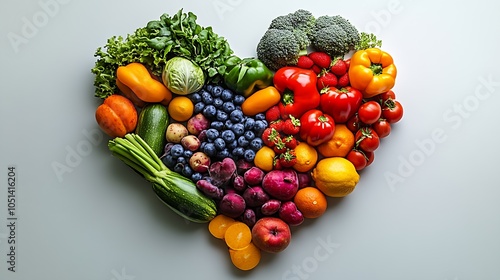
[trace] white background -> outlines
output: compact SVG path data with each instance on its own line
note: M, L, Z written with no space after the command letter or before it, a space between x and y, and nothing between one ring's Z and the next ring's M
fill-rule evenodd
M224 0L192 1L112 1L43 0L39 1L4 1L0 10L0 82L0 279L144 280L151 279L250 279L490 280L500 279L500 193L498 179L498 132L500 80L498 46L499 6L496 1L445 2L400 0L366 1L273 1ZM405 116L377 151L373 165L361 172L361 179L355 191L345 199L329 199L329 211L322 217L293 229L292 244L279 255L264 254L260 266L244 274L233 267L223 242L210 237L206 225L187 223L158 201L146 182L109 154L106 146L107 138L97 133L92 143L86 135L98 131L93 113L101 101L94 97L92 68L95 62L94 51L113 35L126 35L164 13L175 14L180 8L198 14L198 24L212 27L220 35L226 37L238 56L254 56L256 45L272 18L304 7L318 16L339 14L349 19L362 31L375 32L383 41L383 49L392 54L398 69L398 78L394 91L405 109ZM9 230L7 226L7 167L14 165L17 171L16 273L9 272L7 261ZM72 172L56 175L53 164L63 164ZM16 35L25 39L17 45L9 39ZM26 26L35 23L37 28L28 30Z

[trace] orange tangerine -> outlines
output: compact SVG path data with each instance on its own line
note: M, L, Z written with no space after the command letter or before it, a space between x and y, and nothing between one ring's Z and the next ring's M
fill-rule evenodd
M294 202L299 211L301 211L305 218L317 218L323 215L327 208L327 201L326 197L323 192L316 188L317 187L308 186L301 189L299 189L294 198Z
M194 105L193 103L188 97L184 96L177 96L172 99L168 105L168 112L171 117L175 120L181 122L186 121L193 116L194 110Z
M241 270L245 271L250 270L254 268L259 264L261 257L261 252L259 248L257 248L252 242L243 248L238 250L230 249L229 250L230 257L232 262L234 266Z
M305 142L300 142L294 149L297 161L295 165L293 165L293 169L294 169L299 172L307 172L309 171L315 166L318 159L318 153L314 147L310 145Z
M355 137L353 133L349 130L345 124L335 124L335 130L334 134L330 140L321 144L317 148L318 152L324 157L346 157L349 152L353 149L355 143Z
M216 238L221 239L223 239L226 231L228 227L232 225L236 221L232 218L221 214L219 214L210 221L208 225L209 232Z
M254 162L255 166L259 168L264 171L268 172L272 170L274 166L273 164L275 156L275 153L273 149L267 146L263 146L262 148L257 151L255 155Z

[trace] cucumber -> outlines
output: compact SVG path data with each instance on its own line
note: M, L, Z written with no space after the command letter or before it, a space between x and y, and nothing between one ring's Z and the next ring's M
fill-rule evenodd
M163 153L166 140L166 136L165 135L169 120L167 109L164 105L157 103L145 105L139 115L138 122L136 129L136 134L140 136L153 150L159 157Z
M169 208L182 217L190 221L198 223L203 223L208 222L216 216L217 212L217 207L215 201L201 193L193 182L180 174L173 172L164 177L164 184L153 183L153 189L155 193L162 202L166 204Z

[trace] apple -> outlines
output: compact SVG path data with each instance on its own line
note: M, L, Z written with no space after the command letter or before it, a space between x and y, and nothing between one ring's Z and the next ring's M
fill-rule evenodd
M255 224L252 229L252 241L257 247L263 251L271 253L278 253L286 249L289 244L291 240L291 232L289 226L282 219L275 217L261 217Z

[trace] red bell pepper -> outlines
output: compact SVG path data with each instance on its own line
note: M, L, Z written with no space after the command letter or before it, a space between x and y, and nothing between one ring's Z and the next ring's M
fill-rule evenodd
M320 95L316 87L317 79L317 75L311 70L290 66L280 68L276 71L273 79L274 85L282 95L281 101L278 105L282 119L287 119L290 115L296 118L300 118L306 111L318 107L320 102Z
M300 119L301 125L299 134L301 139L307 143L312 146L316 146L331 139L333 136L335 129L335 123L334 119L330 116L317 109L313 109L304 113Z
M351 117L355 115L362 103L363 96L361 92L358 90L349 86L339 89L332 87L326 88L321 91L320 107L323 112L333 117L336 123L346 123Z

